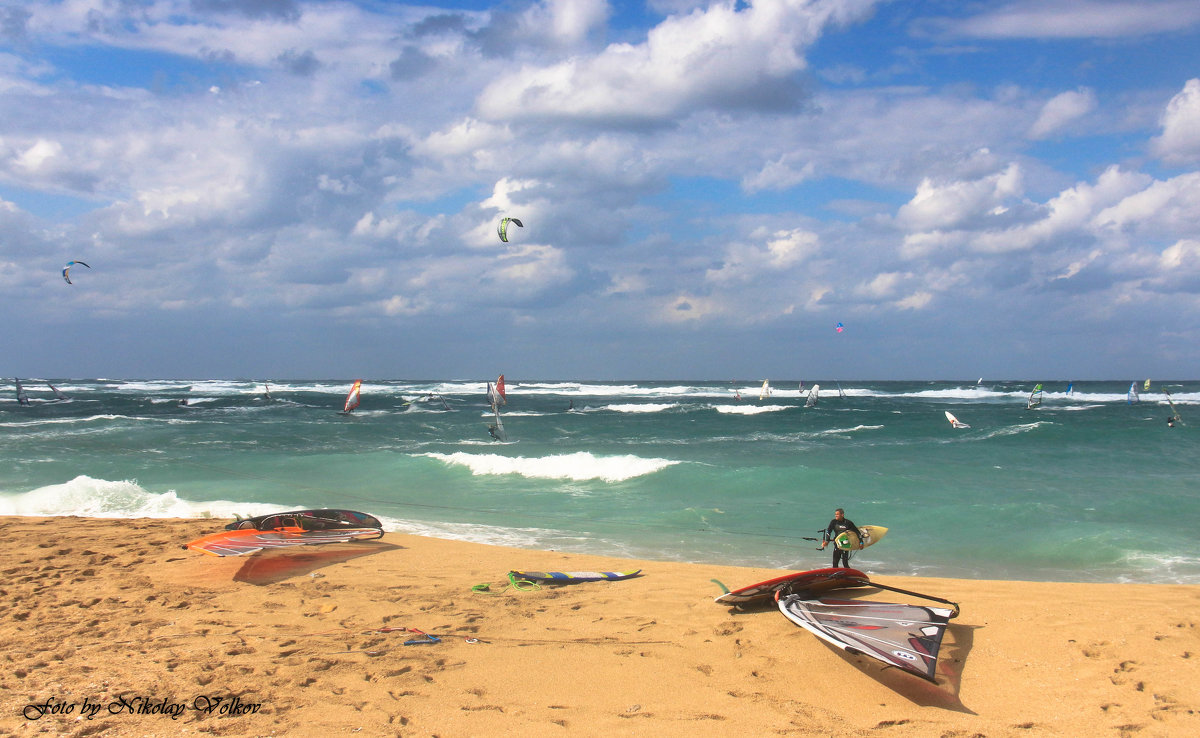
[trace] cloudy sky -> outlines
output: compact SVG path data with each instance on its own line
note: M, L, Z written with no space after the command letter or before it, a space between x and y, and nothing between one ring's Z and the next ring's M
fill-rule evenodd
M1200 4L1192 0L1018 0L993 2L849 0L534 0L403 3L378 0L0 0L0 375L25 377L486 378L836 379L1111 379L1200 377ZM502 244L495 228L504 215L523 221ZM68 259L88 263L71 269L72 286L60 274Z

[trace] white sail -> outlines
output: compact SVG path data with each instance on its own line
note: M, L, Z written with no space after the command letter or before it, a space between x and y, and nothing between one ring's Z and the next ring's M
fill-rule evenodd
M945 417L951 424L954 429L970 428L969 425L958 420L955 415L945 410Z
M771 395L771 389L769 385L769 380L764 380L762 386L760 390L759 399L760 401Z
M1041 383L1036 384L1027 401L1027 409L1031 409L1040 406L1043 392Z
M493 422L488 429L490 435L496 440L506 443L508 439L499 412L499 407L506 403L506 399L503 381L503 375L500 375L495 385L489 381L487 395L493 415Z
M814 384L810 390L804 407L812 407L816 405L818 401L820 388L819 384Z

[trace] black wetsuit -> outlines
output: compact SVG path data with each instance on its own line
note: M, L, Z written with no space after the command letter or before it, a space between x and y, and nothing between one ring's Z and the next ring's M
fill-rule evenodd
M841 520L835 518L831 520L825 532L824 540L828 542L833 542L834 546L833 561L832 565L835 569L840 566L848 567L849 563L849 552L839 549L835 540L836 536L848 530L852 530L861 537L861 533L856 525L848 519L843 517ZM839 559L842 561L839 565Z

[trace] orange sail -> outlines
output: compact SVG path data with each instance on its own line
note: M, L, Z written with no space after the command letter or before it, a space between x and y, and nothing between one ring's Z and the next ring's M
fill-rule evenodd
M345 400L343 414L348 414L358 407L360 400L360 396L361 380L355 380Z

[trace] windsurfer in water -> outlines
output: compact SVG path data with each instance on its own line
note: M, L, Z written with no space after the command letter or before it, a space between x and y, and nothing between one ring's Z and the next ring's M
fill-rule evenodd
M826 528L820 548L822 550L841 533L851 530L861 538L861 533L856 525L850 520L845 518L843 509L839 508L835 510L834 517ZM849 567L849 552L841 550L835 542L832 567L836 568L840 566Z

